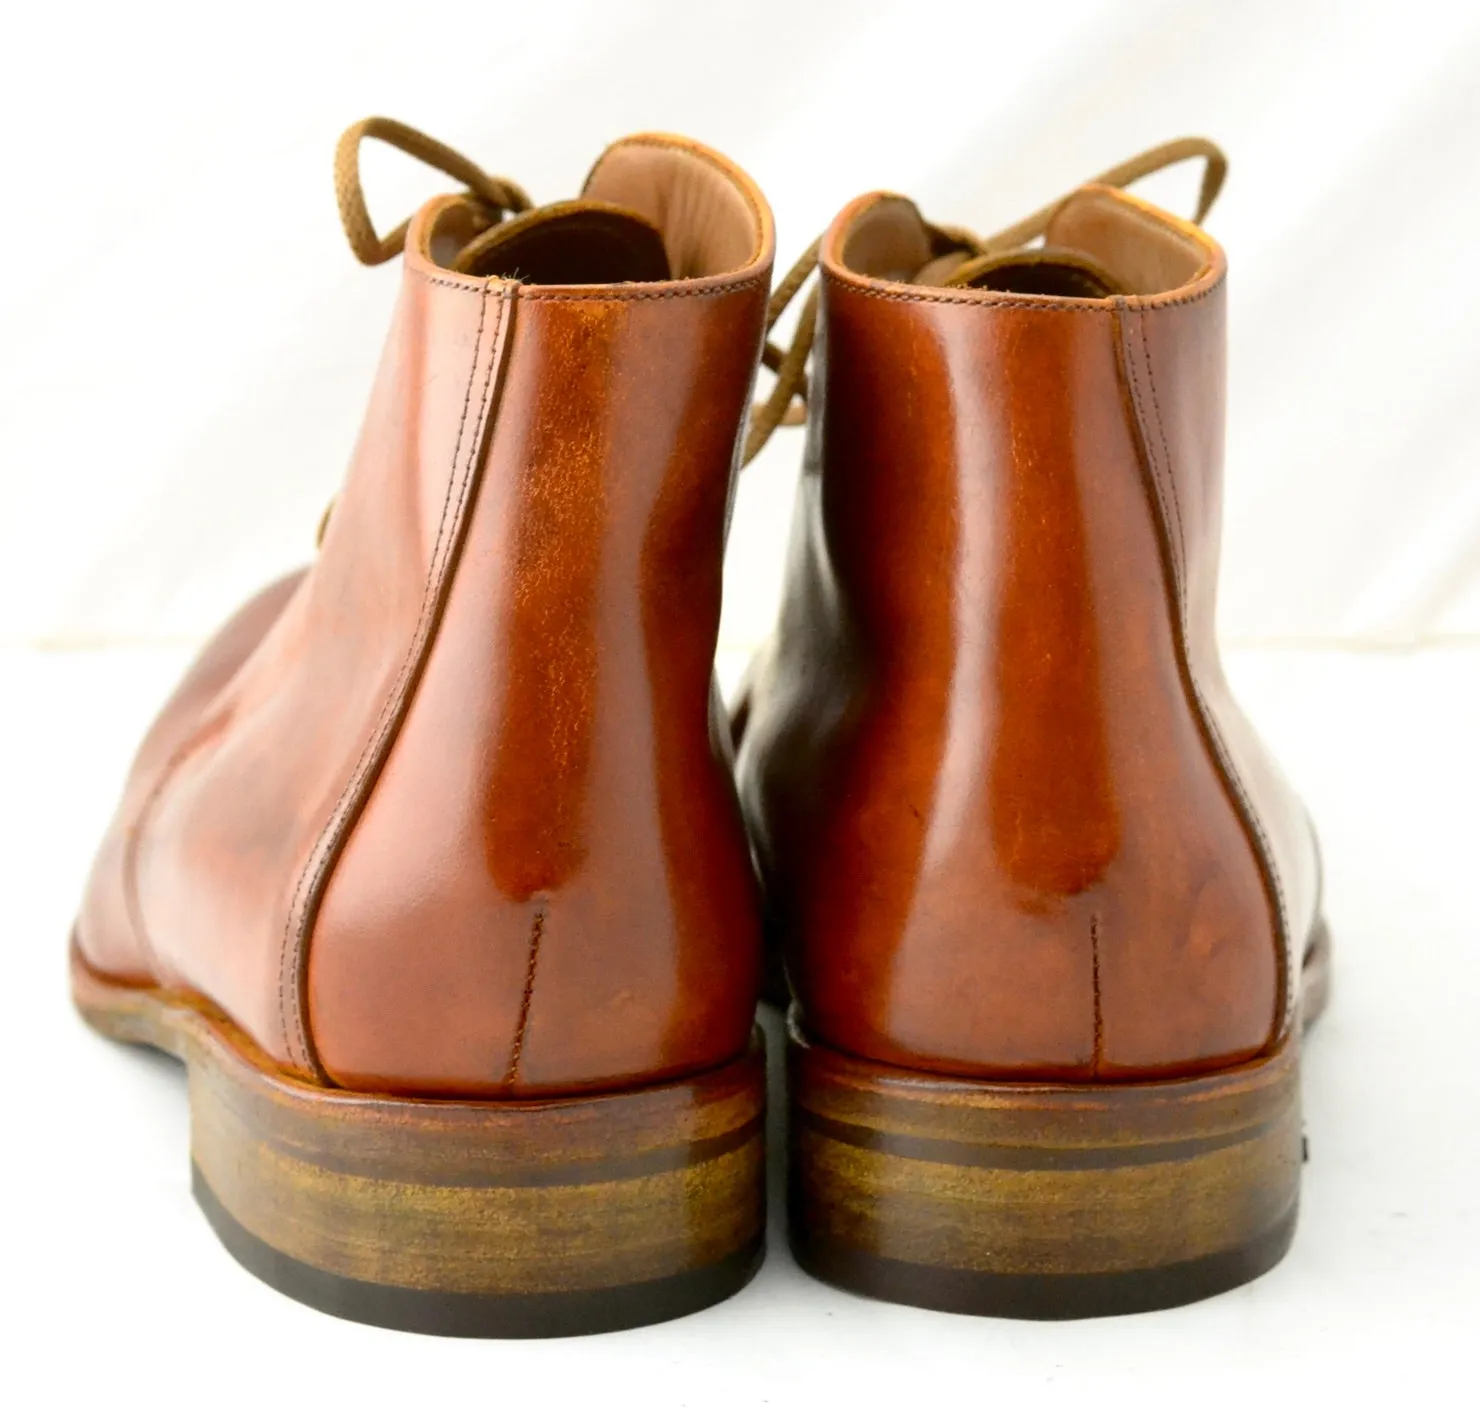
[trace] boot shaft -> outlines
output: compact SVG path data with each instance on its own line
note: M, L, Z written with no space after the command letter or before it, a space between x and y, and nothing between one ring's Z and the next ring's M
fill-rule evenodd
M978 263L969 287L922 286L940 243L908 201L879 194L847 208L825 238L812 419L780 639L742 751L742 784L809 1031L854 1053L932 1070L998 1076L1108 1078L1166 1074L1253 1057L1284 1032L1290 995L1289 921L1313 912L1313 890L1292 906L1285 878L1313 883L1306 826L1227 693L1213 640L1223 424L1224 256L1206 235L1111 189L1087 187L1053 216L1043 251Z
M724 537L736 449L760 342L772 251L771 219L751 182L716 154L660 135L614 145L593 170L582 199L494 225L472 198L444 198L426 206L407 231L402 293L354 458L314 566L272 604L267 632L228 678L166 711L157 740L165 763L137 774L96 874L80 932L101 968L199 992L226 1010L272 1057L333 1085L397 1092L543 1096L683 1075L736 1057L748 1042L758 973L758 908L712 684Z
M337 867L315 931L307 992L321 1052L333 1063L371 1061L388 1046L386 986L402 978L406 944L436 944L444 981L433 993L394 990L395 1016L414 1032L403 1062L386 1061L386 1080L426 1070L431 1042L457 1052L445 1071L461 1092L491 1086L538 1096L710 1066L744 1047L755 993L758 922L753 881L727 760L714 731L712 665L720 611L723 547L736 442L751 384L767 290L764 273L748 279L587 292L523 287L512 298L510 341L476 505L438 635L373 797ZM363 925L364 906L376 905L373 933Z

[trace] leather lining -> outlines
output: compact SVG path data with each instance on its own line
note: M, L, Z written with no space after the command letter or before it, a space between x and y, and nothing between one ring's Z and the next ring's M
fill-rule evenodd
M1115 188L1089 183L1067 198L1048 223L1043 245L994 252L963 263L964 254L946 231L929 226L910 199L882 193L858 207L838 246L838 265L846 272L866 278L929 288L944 287L1107 302L1115 296L1160 297L1195 284L1214 265L1216 246L1197 229ZM1005 273L997 282L990 279L992 273Z
M1069 197L1048 224L1047 243L1081 252L1112 274L1124 295L1156 296L1195 282L1212 265L1215 249L1212 242L1192 227L1120 191L1090 184Z
M586 181L582 196L630 209L662 232L674 280L721 275L748 267L759 259L766 244L767 227L738 174L676 138L644 137L617 142L600 158Z
M906 198L890 195L880 195L860 211L843 241L840 260L843 266L862 275L898 282L916 282L925 278L924 269L937 253L929 229L914 203ZM957 256L952 261L953 268L961 264Z

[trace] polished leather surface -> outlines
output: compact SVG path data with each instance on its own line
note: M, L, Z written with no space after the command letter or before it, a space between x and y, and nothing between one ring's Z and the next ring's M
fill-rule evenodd
M856 270L860 255L884 271L901 200L877 195L849 206L826 236L810 427L778 634L751 672L740 709L739 781L768 896L768 910L809 1034L847 1052L904 1066L971 1076L1055 1080L1170 1076L1257 1056L1285 1034L1295 987L1285 945L1303 946L1316 920L1314 844L1302 811L1228 695L1213 636L1223 424L1224 256L1205 235L1110 190L1091 189L1064 208L1047 239L1130 274L1122 295L1087 300L922 287Z
M447 272L432 257L468 219L460 198L429 203L408 232L402 295L351 468L313 568L264 595L223 632L149 734L88 889L77 935L88 960L103 973L204 994L286 1067L337 1085L395 1092L531 1096L605 1088L699 1071L745 1050L759 977L756 893L712 682L723 542L736 447L760 341L772 251L770 217L752 184L717 155L682 141L648 136L611 149L587 186L662 230L674 280L545 288Z
M206 725L206 712L250 656L294 594L303 577L301 570L276 581L246 603L199 655L145 737L129 773L121 803L97 853L77 923L78 938L89 947L89 960L95 968L117 980L142 985L159 979L149 951L148 936L138 918L133 861L138 849L136 831L176 759L188 753L197 729Z

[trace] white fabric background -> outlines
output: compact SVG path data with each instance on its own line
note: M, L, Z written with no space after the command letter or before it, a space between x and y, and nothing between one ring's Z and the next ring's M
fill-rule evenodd
M69 644L201 637L263 580L310 555L317 516L343 474L399 277L357 267L340 237L329 178L333 140L350 119L381 111L423 127L547 200L571 194L607 140L649 126L688 132L730 153L763 183L778 213L783 266L857 192L888 186L917 195L928 215L989 231L1135 150L1179 133L1208 132L1230 150L1233 176L1210 225L1231 252L1232 377L1223 620L1226 639L1404 643L1480 635L1480 283L1473 279L1480 214L1480 7L1459 3L1255 0L1243 4L1065 0L1045 5L759 0L742 8L673 0L505 3L172 5L8 6L0 52L0 260L0 639ZM746 479L731 550L723 654L731 665L769 626L797 448L795 433L780 437ZM367 160L372 210L388 225L447 182L396 155ZM1150 193L1185 209L1196 182L1191 166Z
M1176 1420L1472 1414L1480 1252L1480 1081L1472 1045L1480 998L1475 710L1480 700L1480 284L1473 279L1480 219L1480 6L1343 1L753 4L743 9L672 0L465 4L12 4L0 21L0 640L0 687L0 881L7 917L7 1019L0 1045L11 1145L0 1180L12 1366L0 1385L6 1416L177 1419L638 1418L899 1420L968 1417ZM783 1246L780 1101L773 1115L772 1251L757 1281L726 1305L669 1325L582 1341L482 1342L393 1335L317 1315L272 1292L229 1260L190 1201L183 1073L91 1035L65 1001L64 945L87 868L139 736L200 638L262 581L311 554L315 523L346 465L399 276L357 267L337 230L329 161L340 128L373 111L416 123L548 199L571 194L605 141L644 127L685 130L731 153L764 183L778 212L783 265L857 192L888 186L916 194L930 215L991 230L1131 152L1176 134L1207 131L1230 149L1233 177L1210 225L1231 250L1233 354L1223 626L1233 644L1229 660L1234 685L1305 796L1323 835L1337 992L1303 1065L1310 1157L1300 1232L1287 1262L1242 1290L1167 1314L1056 1325L954 1318L853 1298L804 1277ZM719 665L729 678L771 623L797 451L793 430L745 475L732 537ZM373 212L395 222L440 181L407 161L367 161ZM1190 169L1151 191L1185 210L1196 182Z

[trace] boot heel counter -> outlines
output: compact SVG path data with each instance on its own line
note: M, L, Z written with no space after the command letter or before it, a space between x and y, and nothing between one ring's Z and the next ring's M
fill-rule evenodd
M849 504L828 515L829 555L845 581L888 532L888 557L847 600L861 647L853 706L829 748L830 802L805 884L794 967L807 1020L827 1042L889 1062L968 1075L1089 1079L1165 1075L1256 1056L1277 1034L1281 1018L1280 915L1257 825L1228 766L1188 658L1188 604L1201 597L1165 559L1166 542L1206 540L1206 530L1165 530L1123 366L1120 316L1112 308L1043 302L971 309L919 301L869 318L875 362L883 326L906 325L893 344L916 351L917 379L950 399L885 405L860 388L848 344L862 294L834 294L828 396L868 416L833 441L828 472L847 466ZM938 327L929 353L944 369L919 371L920 324ZM1216 489L1185 493L1185 516L1215 504ZM898 478L899 449L910 450L909 481Z
M313 1031L326 1074L341 1085L490 1096L563 1094L670 1078L716 1066L745 1050L759 978L759 914L748 850L723 755L711 733L710 695L730 469L750 373L766 288L762 281L688 298L571 300L520 292L500 399L477 501L429 662L364 813L355 827L321 905L308 969ZM686 372L685 380L654 382L651 371Z

